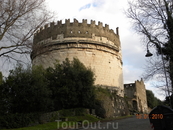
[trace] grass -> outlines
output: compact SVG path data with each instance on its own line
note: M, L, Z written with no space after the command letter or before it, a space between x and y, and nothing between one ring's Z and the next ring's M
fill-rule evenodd
M65 117L68 118L69 121L75 121L75 122L87 120L90 122L94 122L99 121L99 119L91 115L87 115L83 116L79 116L69 117Z
M100 120L95 117L91 115L84 115L86 116L82 116L66 117L67 119L68 117L68 121L64 122L58 122L54 121L56 122L51 122L43 124L41 124L34 126L21 128L11 129L1 129L4 130L56 130L63 127L66 127L66 125L69 127L73 127L78 121L82 121L86 120L90 122L95 122Z
M2 129L5 130L56 130L57 126L57 122L50 122L50 123L35 125L37 126L27 127L12 129Z
M128 118L132 117L134 115L129 115L125 116L122 116L114 118L108 118L101 120L105 122L107 121L116 120Z
M99 121L99 119L91 115L87 115L83 116L77 116L65 117L68 118L68 121L64 122L51 122L43 124L41 124L34 126L21 128L11 129L1 129L4 130L56 130L63 127L63 128L68 127L74 127L74 126L78 121L82 121L86 120L90 122L95 122ZM127 118L129 117L133 117L129 115L130 116L125 116L114 118L110 118L104 119L101 121L107 121L121 119Z

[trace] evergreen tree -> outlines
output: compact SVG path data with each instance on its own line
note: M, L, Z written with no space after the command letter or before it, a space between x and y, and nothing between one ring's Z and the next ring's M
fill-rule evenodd
M71 62L67 59L61 64L57 63L55 64L54 68L51 68L51 67L47 69L47 76L49 83L49 85L53 93L52 97L54 101L55 107L56 110L66 108L86 107L93 107L94 105L95 97L93 83L94 85L94 74L91 70L91 69L85 67L79 60L74 58Z
M150 90L146 90L147 100L148 107L153 108L157 106L158 105L162 105L163 104L161 100L155 97L152 91Z
M0 72L0 86L2 84L3 78L2 72Z
M3 102L3 106L6 107L6 112L11 113L25 113L40 112L49 111L51 105L51 101L50 98L51 92L49 88L48 89L47 81L44 75L44 69L41 67L36 67L31 70L31 68L24 69L21 65L18 66L14 69L16 70L11 70L9 75L0 86L1 88L1 93L3 96L3 100L0 101Z

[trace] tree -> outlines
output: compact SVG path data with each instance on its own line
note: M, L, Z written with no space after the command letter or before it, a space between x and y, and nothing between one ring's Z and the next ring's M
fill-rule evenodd
M2 84L3 76L2 77L2 72L0 72L0 86Z
M52 109L52 102L50 98L51 96L51 92L49 88L48 87L47 80L45 76L45 70L41 67L35 67L31 70L30 66L26 69L25 69L20 65L13 70L11 70L9 75L3 82L0 86L0 93L2 98L0 99L1 107L5 109L3 109L3 114L7 114L13 113L11 114L20 113L31 113L42 112L51 111Z
M152 91L148 90L146 90L147 102L148 107L153 108L157 106L157 105L161 105L163 103L159 100L161 99L156 98L153 93Z
M166 99L165 97L164 104L169 106L170 103L170 98L171 99L171 104L173 104L173 95L171 95L171 98L168 97L167 95Z
M28 54L30 54L31 50L32 42L32 37L38 28L39 28L44 24L49 21L52 17L51 15L52 15L46 8L44 4L46 0L0 0L0 56L1 60L7 60L23 61L19 59L19 55Z
M173 89L173 52L172 54L173 48L173 2L170 0L137 0L129 2L129 7L126 13L129 18L132 19L134 28L137 32L143 36L144 36L144 40L145 44L148 44L146 46L152 47L156 50L157 54L159 54L163 55L163 59L166 67L166 71L169 75L170 83ZM158 68L154 68L150 76L153 76L154 74L158 74Z
M55 109L56 110L68 108L81 108L79 107L86 108L90 108L94 107L95 99L94 86L93 88L94 80L94 74L91 70L91 69L85 67L79 60L74 58L73 61L69 61L67 58L62 64L58 63L55 64L54 68L50 67L47 70L47 77L49 82L49 86L53 92L52 99L54 101Z
M23 127L29 125L30 122L38 120L39 114L56 110L70 108L90 108L94 107L95 103L95 93L93 85L94 83L94 74L90 68L86 68L77 58L72 61L66 59L62 64L56 63L54 68L50 67L46 70L41 66L36 66L25 68L20 64L13 70L11 70L9 76L3 80L1 85L0 83L0 128L10 128ZM11 120L16 120L12 123Z

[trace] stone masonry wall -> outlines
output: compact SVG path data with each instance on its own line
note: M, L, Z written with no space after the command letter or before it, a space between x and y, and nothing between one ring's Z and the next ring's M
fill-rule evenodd
M85 66L90 67L94 71L96 78L95 85L102 85L111 87L118 88L118 95L123 97L124 95L123 79L122 66L122 60L120 43L119 39L118 30L116 35L113 31L114 30L110 30L108 25L102 26L102 24L100 21L96 26L94 21L91 21L91 24L87 24L85 19L81 24L76 20L72 23L67 19L64 25L60 20L56 26L55 23L51 23L50 26L46 25L37 32L34 37L34 41L33 50L31 56L33 66L34 65L42 65L46 68L53 65L57 59L60 63L67 58L71 60L74 58L78 58Z
M140 80L142 81L137 80L137 81L134 82L136 83L125 84L124 86L124 90L125 96L128 100L130 106L133 106L129 108L140 112L146 113L147 112L148 112L147 100L146 93L145 85L142 79Z
M145 85L142 79L140 80L142 81L136 80L138 81L135 81L136 86L137 100L139 102L138 107L140 111L144 112L148 112L147 100L146 93Z
M110 93L110 95L108 95L102 92L98 92L96 97L97 97L98 100L101 101L101 106L103 110L104 108L105 114L105 118L112 118L116 117L129 115L130 113L128 109L128 105L126 100L124 100L126 99L117 95L115 94L117 93ZM97 109L96 112L97 114Z

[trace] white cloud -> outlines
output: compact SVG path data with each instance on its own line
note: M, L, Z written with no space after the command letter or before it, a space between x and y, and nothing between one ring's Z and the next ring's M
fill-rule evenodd
M124 83L132 83L136 80L140 80L142 77L141 78L142 69L137 67L134 67L134 66L127 63L126 65L123 65L123 71L124 79Z
M84 6L79 9L79 11L90 8L91 6L91 4L88 4Z

